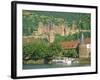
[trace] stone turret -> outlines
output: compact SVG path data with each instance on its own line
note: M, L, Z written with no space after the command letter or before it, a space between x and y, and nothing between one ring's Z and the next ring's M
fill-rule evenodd
M54 27L52 23L53 22L49 22L48 27L49 25L49 41L50 43L54 42L55 37L54 32L53 26Z
M82 45L83 43L84 45L84 36L82 32L81 37L80 41Z
M54 42L55 38L54 31L52 30L50 30L49 37L49 41L50 43Z
M38 34L42 34L43 32L43 23L41 22L39 22L38 29Z
M81 36L79 48L79 57L82 58L88 58L90 54L88 48L87 49L87 44L86 44L84 39L84 35L82 34Z
M65 32L64 33L65 27L63 23L61 26L61 35L64 36Z
M77 26L75 21L73 21L72 26L72 30L76 30Z

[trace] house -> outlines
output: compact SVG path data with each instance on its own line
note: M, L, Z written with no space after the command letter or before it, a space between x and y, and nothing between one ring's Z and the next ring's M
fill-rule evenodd
M78 52L79 54L79 46L80 42L77 40L75 41L69 41L61 42L61 45L65 52L64 55L68 57L79 57Z
M91 39L89 38L87 38L82 41L77 41L79 40L73 41L69 41L61 42L61 46L66 50L69 50L74 49L78 52L76 53L79 53L79 58L86 58L90 57L91 53Z
M65 49L74 49L78 48L78 46L80 42L78 41L63 41L65 42L61 42L61 46Z

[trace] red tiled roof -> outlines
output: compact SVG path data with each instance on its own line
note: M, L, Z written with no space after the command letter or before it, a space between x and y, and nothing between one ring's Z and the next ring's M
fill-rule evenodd
M65 49L72 49L77 48L80 42L81 41L75 40L77 41L67 41L61 42L61 46ZM85 44L90 44L91 43L91 39L90 38L86 38L84 41Z
M61 46L65 49L70 49L77 48L79 43L79 41L69 41L65 42L61 42Z

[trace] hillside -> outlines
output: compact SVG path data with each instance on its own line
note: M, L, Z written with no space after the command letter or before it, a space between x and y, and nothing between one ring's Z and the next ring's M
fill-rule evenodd
M71 27L74 22L76 24L78 29L86 30L90 30L90 26L91 28L90 23L91 19L91 15L86 13L78 13L64 12L56 12L42 11L35 11L23 10L23 15L22 13L23 19L23 35L31 35L33 31L37 30L38 26L38 25L39 22L43 22L43 24L47 24L51 22L56 25L63 24L68 25L66 26Z

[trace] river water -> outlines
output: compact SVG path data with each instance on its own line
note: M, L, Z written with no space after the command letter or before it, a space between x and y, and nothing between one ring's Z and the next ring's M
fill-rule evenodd
M70 65L62 63L58 63L60 64L23 64L23 69L37 69L50 68L58 68L71 67L78 67L83 66L81 67L85 66L89 66L89 64L78 64L80 63L76 64L72 64Z

